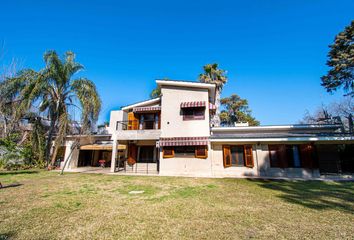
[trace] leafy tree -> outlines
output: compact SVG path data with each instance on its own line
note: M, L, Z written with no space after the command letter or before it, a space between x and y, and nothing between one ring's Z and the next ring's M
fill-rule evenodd
M245 99L240 98L237 94L232 94L230 97L222 98L221 101L222 106L226 109L222 111L220 115L221 121L228 124L233 124L237 122L248 122L250 126L256 126L260 124L260 122L253 117L252 118L251 111L249 108L248 101Z
M150 94L150 98L157 98L161 96L161 87L159 86L158 85L155 89L154 88Z
M200 74L199 77L199 81L205 83L212 83L216 85L216 92L215 101L216 111L214 115L212 116L211 123L215 126L219 126L220 124L220 102L221 94L223 87L226 83L228 79L226 75L226 71L218 68L218 64L216 63L212 63L214 64L207 64L203 67L204 73Z
M322 82L322 86L326 88L328 92L332 92L342 87L348 95L354 96L354 21L352 21L350 25L337 35L333 44L328 47L330 47L330 51L328 55L328 59L327 64L330 68L327 74L321 78Z
M75 61L75 57L74 53L69 51L65 53L64 58L60 58L55 51L49 51L44 54L45 67L38 71L29 69L22 71L16 76L5 81L2 90L6 89L7 92L17 97L21 101L17 109L18 114L22 114L28 111L33 106L38 103L39 112L47 115L50 122L46 143L45 156L48 166L50 159L50 150L54 139L54 149L51 160L51 165L54 165L57 151L59 147L63 142L72 125L73 121L71 114L72 110L78 111L78 107L81 112L81 126L85 133L89 133L93 125L97 120L101 105L101 101L94 83L86 78L79 78L73 79L73 75L84 68L82 65Z

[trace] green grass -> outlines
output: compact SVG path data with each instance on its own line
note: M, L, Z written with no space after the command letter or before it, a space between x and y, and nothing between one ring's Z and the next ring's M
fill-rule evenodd
M0 239L206 239L354 239L354 182L286 181L269 181L238 179L223 179L121 176L89 174L67 174L60 176L55 172L33 170L16 172L0 172L0 180L6 188L0 189ZM129 194L129 191L145 191L140 194Z

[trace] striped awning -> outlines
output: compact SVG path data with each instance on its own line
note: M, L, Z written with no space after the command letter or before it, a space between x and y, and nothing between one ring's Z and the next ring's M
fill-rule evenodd
M161 111L161 107L159 106L152 106L148 107L135 107L133 108L133 112L139 113L140 112L156 112Z
M182 108L187 108L200 107L204 107L206 106L206 102L204 101L194 101L190 102L182 102L180 106Z
M214 105L214 104L209 102L209 110L216 110L216 105Z
M160 138L159 143L160 146L190 146L207 145L208 143L208 137L175 137L171 138Z
M80 150L112 150L112 144L87 144L89 145L84 145L80 146ZM121 150L125 150L126 149L126 145L119 144L117 147L117 149Z

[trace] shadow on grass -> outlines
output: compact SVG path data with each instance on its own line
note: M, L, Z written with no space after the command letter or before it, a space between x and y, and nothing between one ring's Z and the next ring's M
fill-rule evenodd
M19 171L0 171L0 176L8 175L12 175L27 174L35 174L40 172L37 170L21 170Z
M16 187L21 186L24 184L14 183L16 184L2 185L0 187L0 191L2 189Z
M16 237L15 236L14 232L7 232L5 233L0 233L0 240L9 240L14 238L12 237Z
M314 181L299 181L277 180L265 180L247 179L264 188L276 191L280 194L278 197L289 203L301 205L305 207L318 210L331 209L336 209L354 214L354 182L336 182Z

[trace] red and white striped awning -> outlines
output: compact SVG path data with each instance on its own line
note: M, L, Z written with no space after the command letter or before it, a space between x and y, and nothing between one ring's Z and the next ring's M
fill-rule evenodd
M182 102L180 106L182 108L187 108L200 107L204 107L206 106L206 102L204 101L195 101L191 102Z
M133 112L139 113L140 112L156 112L161 111L161 107L159 106L153 106L149 107L135 107L133 108Z
M216 105L214 105L214 104L209 102L209 110L216 110Z
M171 138L160 138L159 143L160 146L190 146L207 145L208 143L208 137L175 137Z

